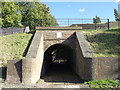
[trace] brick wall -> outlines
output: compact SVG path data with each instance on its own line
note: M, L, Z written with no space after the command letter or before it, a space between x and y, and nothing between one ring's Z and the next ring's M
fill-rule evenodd
M49 30L44 30L43 32L43 30L39 32L43 33L44 39L44 51L52 45L62 43L67 45L71 47L73 46L73 43L72 43L74 40L73 41L74 37L72 34L76 31L72 30L66 30L68 31L62 30L51 30L47 31ZM62 36L61 38L57 38L57 32L61 32ZM72 40L72 41L71 42L71 40Z
M78 27L76 26L81 27L83 28L81 29L108 29L108 24L106 23L102 23L104 24L72 24L71 27ZM118 22L111 22L109 23L110 27L110 28L119 27L120 27L120 21L116 21Z
M95 57L93 58L92 58L94 62L93 67L94 67L93 70L93 79L120 79L120 57Z

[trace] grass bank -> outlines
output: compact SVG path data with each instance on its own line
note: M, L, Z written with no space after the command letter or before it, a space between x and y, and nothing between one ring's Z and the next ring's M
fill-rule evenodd
M19 34L15 34L4 36L0 36L0 47L1 45L0 50L0 61L4 63L2 63L3 66L7 66L6 65L7 60L17 60L24 59L25 55L24 54L28 44L29 43L31 38L32 38L33 34L31 33L28 34L24 33L17 33Z
M117 88L115 89L120 88L120 83L118 81L112 80L93 80L91 81L86 82L83 84L87 84L91 87L89 88L95 88L99 90L103 89L104 90L111 90L113 88Z
M109 30L86 30L82 31L85 33L85 36L90 45L91 48L95 57L107 57L111 56L113 57L120 56L120 28L113 28Z

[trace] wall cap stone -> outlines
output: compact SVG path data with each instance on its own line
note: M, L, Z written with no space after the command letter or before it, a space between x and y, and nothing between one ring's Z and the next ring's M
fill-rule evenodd
M41 37L44 35L40 32L38 31L36 31L36 33L33 39L28 51L26 57L26 59L31 59L36 58L37 53L39 49L37 48L39 48L39 44L41 43L37 43L41 41ZM33 54L33 52L34 52L34 53Z
M83 32L79 31L80 32L76 32L76 36L78 40L78 42L81 48L82 53L84 58L87 57L93 57L93 54L90 48L90 47L87 42L84 36Z
M81 27L36 27L36 30L81 30L83 28Z

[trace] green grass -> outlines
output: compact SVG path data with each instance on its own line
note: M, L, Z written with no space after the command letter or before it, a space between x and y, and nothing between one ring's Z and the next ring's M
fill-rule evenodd
M85 33L85 36L87 40L88 41L91 48L95 57L110 57L108 56L112 57L111 56L113 57L120 56L120 39L119 41L120 37L120 28L113 28L109 30L86 30L82 31Z
M120 87L120 83L116 81L112 80L94 80L86 82L83 84L87 84L91 87L89 88L98 88L100 89L98 90L102 90L99 88L103 88L106 90L111 90L109 89L105 89L106 88L119 88Z
M92 50L93 50L93 53L95 57L99 57L112 56L120 56L120 42L119 37L120 39L120 28L118 29L119 28L114 28L108 31L109 30L86 30L82 31L85 33L86 38L90 45ZM25 50L33 34L18 33L20 34L16 34L4 36L0 36L0 59L3 63L4 66L6 66L6 61L9 60L17 60L24 59L25 55L24 57Z
M33 34L19 33L20 34L15 34L4 36L0 36L0 47L1 45L0 50L0 59L3 63L3 66L7 66L6 65L7 60L19 60L24 59L24 53L27 46L29 42L29 41L31 38Z

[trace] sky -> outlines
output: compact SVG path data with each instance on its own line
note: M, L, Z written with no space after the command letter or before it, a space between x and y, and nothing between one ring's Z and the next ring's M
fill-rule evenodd
M120 0L41 0L39 1L46 2L116 2L120 1Z
M114 14L114 10L115 8L118 9L118 2L41 2L45 4L49 7L50 7L50 11L52 15L56 18L76 18L87 19L85 18L91 19L96 16L98 16L102 19L110 19L110 21L114 21L115 19Z

